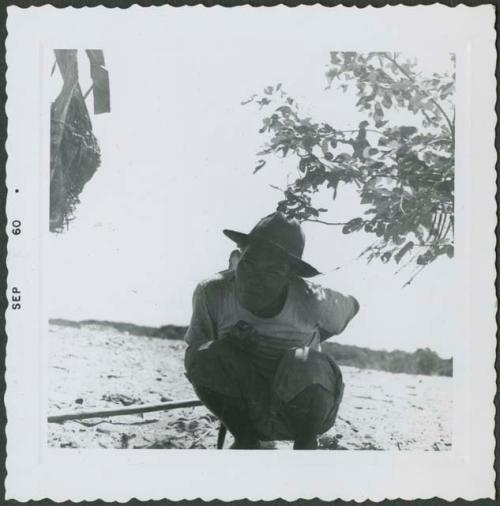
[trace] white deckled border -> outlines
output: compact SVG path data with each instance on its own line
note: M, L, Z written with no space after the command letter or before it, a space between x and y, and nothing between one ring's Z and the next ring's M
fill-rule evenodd
M143 500L156 499L284 499L310 498L356 500L409 499L438 497L448 500L494 497L494 426L496 302L495 289L495 160L494 137L496 96L494 6L448 8L438 5L422 7L346 8L301 7L293 9L281 6L270 9L202 7L188 8L68 9L58 10L50 6L26 9L8 7L7 72L8 114L7 217L23 221L22 236L8 238L8 285L23 288L23 312L7 311L7 390L5 398L8 420L6 497L22 501L50 498L56 501L104 500L125 502L133 497ZM422 37L437 50L449 50L457 54L457 264L462 282L466 333L463 358L455 366L455 417L453 451L444 452L224 452L200 450L49 450L45 443L44 375L43 320L41 245L47 226L48 151L47 108L42 108L43 84L39 67L45 48L100 47L120 43L120 31L147 30L148 19L181 16L204 23L256 21L261 16L275 16L277 28L280 21L318 16L332 16L332 31L337 23L352 23L352 39L339 41L348 50L403 50L422 44ZM89 29L96 16L107 18L110 31L96 33ZM425 26L425 35L412 39L415 27ZM18 186L22 187L22 199L12 191Z

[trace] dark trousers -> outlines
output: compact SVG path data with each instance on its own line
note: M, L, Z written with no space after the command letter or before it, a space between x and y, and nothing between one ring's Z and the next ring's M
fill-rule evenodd
M326 354L307 347L284 352L272 367L261 368L238 342L227 338L206 343L199 348L188 348L186 355L186 366L187 376L202 402L224 422L233 435L239 431L245 436L253 435L262 440L286 440L307 437L325 432L333 426L342 397L344 387L340 370L332 358ZM233 418L234 413L244 414L244 422L240 416Z

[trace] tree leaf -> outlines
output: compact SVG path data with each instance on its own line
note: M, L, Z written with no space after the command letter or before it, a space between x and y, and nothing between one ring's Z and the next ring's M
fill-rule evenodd
M298 168L300 172L305 173L307 169L308 163L308 159L306 158L301 158L299 162L299 166Z
M326 155L331 154L329 151L329 140L330 139L326 138L322 140L320 145L324 156L326 157Z
M384 126L388 123L388 120L375 120L375 124L376 128L380 128Z
M382 120L384 116L384 112L383 109L379 103L376 103L374 107L374 118L377 122L377 118L379 120Z
M382 254L381 257L380 257L383 263L387 263L390 259L392 255L392 252L386 252Z
M383 107L390 108L392 107L392 100L389 94L387 93L385 93L382 102Z
M263 168L266 163L266 160L262 160L262 159L258 161L258 165L255 168L253 172L254 175L256 173Z
M409 252L413 248L414 244L411 240L402 247L394 257L396 263L399 263L404 255Z
M358 217L359 218L356 218L352 219L343 226L342 231L343 234L348 234L358 230L363 227L364 221L363 219Z

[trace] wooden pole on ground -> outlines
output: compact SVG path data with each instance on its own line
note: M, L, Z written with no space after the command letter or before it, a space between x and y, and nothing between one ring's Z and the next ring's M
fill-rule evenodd
M77 420L102 417L103 418L115 416L136 414L159 411L166 411L181 408L196 407L204 405L197 399L192 399L190 400L172 401L159 404L133 406L116 409L93 411L86 411L50 416L46 419L50 423L59 423L71 420Z

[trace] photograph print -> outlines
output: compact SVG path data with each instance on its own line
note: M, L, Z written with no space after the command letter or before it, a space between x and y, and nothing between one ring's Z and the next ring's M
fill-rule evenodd
M406 51L341 51L309 45L282 49L283 57L240 42L224 49L217 38L201 46L181 44L175 49L167 42L153 50L135 45L119 58L111 49L88 50L54 49L50 84L55 93L51 104L50 285L49 409L48 445L58 448L97 448L407 450L446 451L452 449L453 326L447 321L454 312L453 300L446 300L454 259L455 56L451 52L412 54Z

